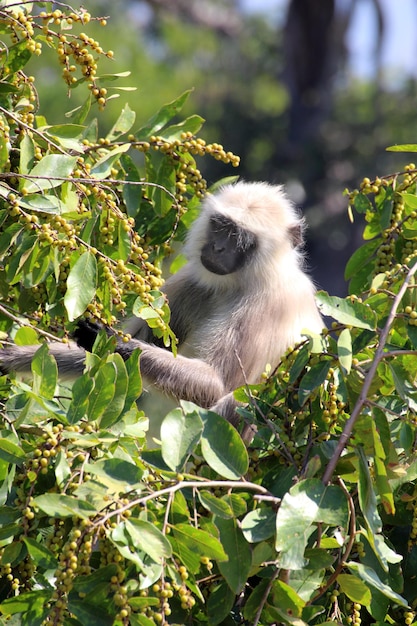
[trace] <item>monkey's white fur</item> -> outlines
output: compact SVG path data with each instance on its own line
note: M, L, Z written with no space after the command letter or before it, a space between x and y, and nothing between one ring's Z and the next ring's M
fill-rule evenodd
M303 220L285 195L282 187L259 183L239 183L221 188L219 192L206 198L202 205L201 212L190 230L184 249L189 262L165 283L164 289L170 305L172 326L179 339L179 356L175 357L165 349L150 344L152 336L145 322L138 318L130 318L125 329L140 341L132 342L141 348L141 370L145 379L163 391L178 398L191 400L202 406L212 406L228 419L234 421L236 404L231 392L245 383L258 383L267 363L274 368L287 348L299 341L305 331L321 332L323 323L315 303L313 283L303 269L304 259L297 246L301 241ZM256 236L257 246L247 264L231 274L219 275L208 271L201 263L200 254L206 240L210 219L214 214L221 214ZM51 349L62 371L81 370L85 352L72 344L71 349L56 343ZM36 347L12 347L0 353L0 365L5 369L27 369Z

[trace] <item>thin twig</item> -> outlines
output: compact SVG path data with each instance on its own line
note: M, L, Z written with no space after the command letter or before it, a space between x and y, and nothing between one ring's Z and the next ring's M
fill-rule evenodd
M117 509L113 510L102 516L99 516L93 524L95 526L100 526L113 517L121 514L137 505L144 505L149 501L166 495L170 495L180 490L188 488L210 488L241 489L245 489L267 495L273 498L274 496L266 489L260 485L251 482L241 481L207 481L203 480L195 481L183 481L176 483L171 486L138 498ZM276 498L276 503L280 502L280 498Z
M32 325L22 320L7 310L4 306L0 304L0 312L7 316L11 320L23 327L34 328ZM63 343L67 343L68 342L38 328L35 328L36 332L45 337L51 340Z

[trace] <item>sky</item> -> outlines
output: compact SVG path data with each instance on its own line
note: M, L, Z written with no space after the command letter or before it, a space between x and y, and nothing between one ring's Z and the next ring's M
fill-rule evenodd
M380 0L381 5L384 13L386 30L384 40L382 56L385 82L390 83L394 86L406 75L410 74L417 78L417 39L416 35L417 15L417 3L413 0ZM349 30L347 40L350 56L350 72L360 78L370 78L374 70L373 54L375 43L375 15L372 0L359 0L356 4L355 14ZM279 22L283 19L288 0L240 0L240 5L246 10L252 12L263 12L268 14ZM345 6L352 0L337 0L339 6Z

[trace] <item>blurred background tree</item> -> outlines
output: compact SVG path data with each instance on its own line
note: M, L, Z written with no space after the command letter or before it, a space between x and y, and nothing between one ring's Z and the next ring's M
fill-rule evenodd
M345 187L355 187L362 176L401 169L404 157L384 151L388 145L415 141L410 131L417 120L415 79L411 74L386 67L382 59L383 45L392 32L392 16L385 0L125 0L88 0L85 7L94 14L108 16L109 27L97 34L104 46L116 47L115 59L108 62L110 72L130 70L137 84L137 116L140 124L162 105L190 87L194 88L186 113L197 112L206 118L205 137L209 142L220 137L223 143L242 157L239 175L246 180L262 179L286 184L290 195L304 209L309 225L309 252L311 271L318 285L332 293L342 295L346 292L342 269L356 245L359 229L349 223L346 211L347 202L342 193ZM62 119L62 110L74 109L83 97L74 89L69 103L64 92L56 89L57 79L46 57L42 76L37 76L46 115L51 122ZM370 70L365 76L358 72L348 44L362 33L367 28ZM110 100L102 117L105 125L111 126L121 105L120 98L114 106ZM214 164L203 173L211 183L225 174L224 164L221 170ZM119 87L115 94L133 104L132 93L125 94ZM410 19L402 7L402 20Z

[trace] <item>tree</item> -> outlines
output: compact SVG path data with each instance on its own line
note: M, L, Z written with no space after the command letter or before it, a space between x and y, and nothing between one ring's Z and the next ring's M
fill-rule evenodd
M364 242L345 268L351 294L344 299L319 293L318 304L335 322L322 336L310 336L287 352L276 371L266 373L264 383L237 390L243 420L256 422L259 431L247 451L237 431L217 415L186 402L168 414L161 427L161 448L149 450L146 443L147 418L135 405L141 390L137 353L125 363L113 351L112 342L101 340L88 360L85 373L71 385L59 382L56 365L42 338L66 339L80 316L91 316L112 326L124 313L142 315L165 343L175 349L167 306L160 294L162 259L185 233L207 185L194 159L198 156L238 164L238 158L218 144L206 144L198 135L203 121L196 114L177 122L187 92L160 109L146 125L134 131L135 113L125 104L111 130L102 138L93 111L105 108L115 76L100 75L98 59L107 53L85 31L93 19L88 12L63 8L32 13L30 4L9 4L0 8L3 70L0 85L0 254L1 332L18 344L39 343L30 380L1 376L0 491L0 612L3 623L26 626L151 626L155 624L370 624L415 624L417 556L416 368L417 170L412 163L396 174L363 181L359 190L349 192L351 212L365 216ZM88 88L88 98L64 123L51 125L42 116L34 79L24 72L30 58L38 56L46 44L56 52L68 88Z

